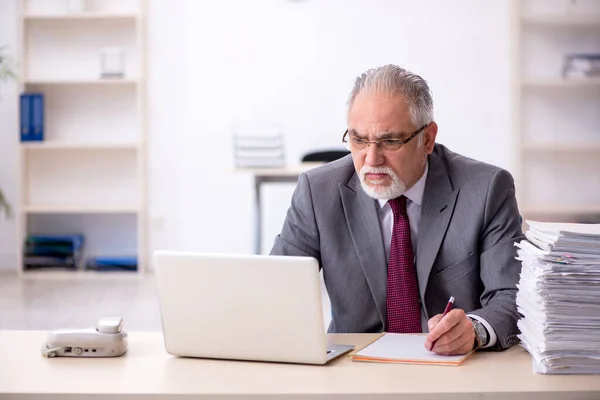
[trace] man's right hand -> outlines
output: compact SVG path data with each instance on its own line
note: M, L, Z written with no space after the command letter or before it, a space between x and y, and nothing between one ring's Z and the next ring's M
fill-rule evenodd
M470 352L473 348L475 337L473 326L464 311L460 309L453 309L442 318L442 313L431 318L428 322L429 333L427 336L424 345L429 352L432 342L436 341L435 346L431 351L441 355L461 355Z

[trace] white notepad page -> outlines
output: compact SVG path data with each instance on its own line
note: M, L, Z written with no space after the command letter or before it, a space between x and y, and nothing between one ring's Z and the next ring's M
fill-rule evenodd
M370 345L356 353L356 356L388 359L419 360L433 362L459 362L466 355L452 356L445 356L436 354L425 349L424 344L426 335L402 334L387 333Z

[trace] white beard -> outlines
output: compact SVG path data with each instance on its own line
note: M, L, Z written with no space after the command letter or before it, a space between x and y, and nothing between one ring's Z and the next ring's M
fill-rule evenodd
M404 182L402 182L390 167L371 167L363 165L359 173L359 177L362 188L367 195L375 199L389 200L399 197L406 191L406 186ZM366 173L386 174L391 178L392 182L390 185L384 186L383 184L383 180L380 181L366 180Z

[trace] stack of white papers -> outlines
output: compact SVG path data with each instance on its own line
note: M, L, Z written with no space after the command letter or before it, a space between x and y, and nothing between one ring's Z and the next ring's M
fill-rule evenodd
M600 224L581 224L547 223L527 221L530 228L526 233L527 239L515 244L519 249L517 259L522 261L522 270L518 286L517 307L522 316L518 323L522 345L532 354L535 372L547 374L563 374L600 373Z

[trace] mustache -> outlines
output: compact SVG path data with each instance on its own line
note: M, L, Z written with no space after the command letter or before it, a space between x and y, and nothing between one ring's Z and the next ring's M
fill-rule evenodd
M394 176L394 174L393 170L389 167L377 167L363 166L360 171L360 177L364 179L366 174L386 174L390 176Z

